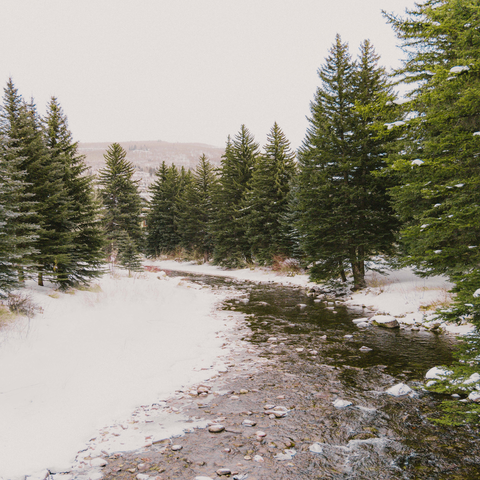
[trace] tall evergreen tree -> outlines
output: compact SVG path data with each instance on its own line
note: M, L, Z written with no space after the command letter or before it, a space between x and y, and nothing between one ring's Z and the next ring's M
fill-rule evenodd
M404 149L396 156L391 156L392 169L401 179L402 185L392 189L394 206L404 223L401 233L401 240L405 250L404 263L415 265L423 275L445 274L454 282L456 295L452 307L438 313L451 320L467 318L477 325L476 335L468 336L463 354L468 360L456 367L457 385L479 368L480 284L480 168L479 160L480 140L480 34L478 27L480 8L479 3L466 0L428 0L419 3L407 13L407 18L386 15L408 55L397 74L405 74L405 82L413 87L409 95L410 101L403 106L409 113L409 135ZM461 421L475 411L469 404L465 416L459 415ZM450 385L449 392L454 393L456 387ZM480 412L478 407L475 415L477 419Z
M183 192L179 198L177 224L182 246L193 252L202 253L205 263L212 254L214 245L211 230L211 223L213 219L213 196L218 180L213 166L203 153L194 172L192 181L188 182Z
M393 100L385 73L377 64L378 59L368 41L363 44L358 65L352 61L346 45L337 34L336 40L325 63L318 72L322 82L311 105L310 125L299 153L299 163L300 167L298 195L299 220L298 227L301 234L301 245L311 266L310 273L313 280L323 280L340 275L345 280L345 269L351 268L356 289L364 287L365 262L373 255L391 250L396 222L389 208L384 180L376 178L375 173L385 166L386 141L379 133L379 124L383 125L386 120L380 107Z
M222 158L219 183L215 198L216 212L214 221L212 225L215 239L214 261L218 264L231 267L243 265L250 257L250 251L249 244L245 229L245 223L241 220L246 211L241 208L259 152L259 147L254 138L246 127L242 125L240 130L233 140L228 139L225 152Z
M262 263L271 263L274 255L288 255L292 249L291 242L285 232L282 220L287 212L287 205L290 186L296 170L294 159L296 155L290 150L290 145L276 121L267 137L268 142L264 148L264 153L260 155L254 167L248 190L245 194L243 203L245 211L244 221L246 228L246 232L253 256Z
M141 226L142 202L138 187L138 182L133 179L135 169L132 163L126 159L126 151L117 143L112 143L104 155L106 166L99 171L98 181L101 188L100 193L103 203L102 219L108 243L107 250L107 255L115 255L128 244L130 249L134 249L138 253L143 245L143 234Z
M1 180L0 207L3 212L2 227L0 227L2 247L1 261L3 266L4 286L0 288L5 290L11 287L22 285L27 271L33 272L34 266L33 256L36 252L34 245L37 238L38 225L33 221L36 215L35 204L32 198L33 194L27 192L26 172L23 168L25 159L21 155L21 151L18 138L20 109L22 104L22 100L10 77L4 90L3 104L0 108L0 176Z
M46 274L54 281L61 281L57 269L58 265L68 262L68 252L71 247L71 236L69 232L68 201L63 182L63 165L56 160L49 157L39 119L33 103L28 104L20 98L10 79L5 90L3 116L3 131L10 139L11 150L9 154L19 159L16 168L19 173L24 172L25 192L30 199L36 204L32 212L31 202L23 205L22 211L30 214L20 219L17 232L24 230L24 237L29 238L28 232L33 223L39 226L35 243L35 254L31 256L31 260L35 263L38 270L38 284L43 286L43 279Z
M180 243L180 237L177 227L177 217L178 213L177 204L179 197L181 191L189 181L187 174L183 168L181 176L177 168L173 163L169 168L163 161L162 164L155 174L157 178L150 187L150 191L152 198L149 207L149 211L147 217L147 245L146 250L148 255L157 256L165 252L173 251Z
M78 142L73 141L66 117L56 98L53 96L48 106L47 115L44 121L44 133L49 157L63 166L63 181L69 204L68 212L70 233L72 234L71 249L68 253L68 263L58 265L59 276L68 284L73 284L79 282L84 283L99 275L102 270L104 238L99 219L100 208L94 197L93 182L93 177L87 174L87 167L84 161L84 156L78 155Z

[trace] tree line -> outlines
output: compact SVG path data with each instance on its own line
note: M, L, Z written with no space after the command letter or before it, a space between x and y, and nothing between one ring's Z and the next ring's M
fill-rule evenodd
M320 84L311 103L308 129L301 147L295 153L280 127L275 122L262 149L244 124L227 142L219 169L203 155L193 171L163 163L155 173L148 203L143 200L133 176L134 168L120 144L111 144L105 155L105 165L96 178L90 176L68 128L67 120L56 98L51 99L45 118L40 118L33 103L24 102L10 79L5 90L0 125L0 288L4 293L34 274L41 285L45 277L63 287L90 280L101 273L107 258L133 271L141 266L140 253L153 257L180 248L194 256L229 268L251 264L270 265L280 258L294 258L307 269L313 281L352 278L355 290L365 286L365 272L379 255L394 258L399 264L414 266L421 275L445 274L455 283L455 306L442 313L447 317L480 319L479 230L479 149L480 145L479 90L479 7L465 0L428 0L415 6L404 18L384 13L409 55L392 79L381 65L373 45L366 39L354 59L338 34L318 73ZM394 92L395 82L412 85L405 100Z

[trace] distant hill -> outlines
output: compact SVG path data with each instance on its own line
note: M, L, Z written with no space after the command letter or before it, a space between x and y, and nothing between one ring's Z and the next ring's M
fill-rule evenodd
M140 186L142 190L146 190L153 181L155 171L164 160L167 165L175 164L179 169L183 166L188 169L192 169L196 166L201 155L205 154L212 164L219 166L225 149L198 143L171 143L160 141L143 141L139 142L131 141L129 142L118 142L127 151L127 159L135 166L137 171L135 177L140 180ZM79 153L86 156L85 162L90 168L92 173L96 173L99 169L104 167L105 162L103 156L108 148L113 142L102 142L98 143L79 143Z

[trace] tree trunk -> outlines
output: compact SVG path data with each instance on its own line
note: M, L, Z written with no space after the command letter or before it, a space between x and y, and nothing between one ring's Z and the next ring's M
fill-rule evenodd
M351 246L350 256L350 260L352 269L352 273L354 278L354 285L353 289L358 290L362 289L366 287L365 277L364 264L363 258L359 259L357 253L356 248Z
M340 277L341 275L342 282L346 283L347 282L346 273L345 275L345 271L342 267L340 271Z
M44 286L43 281L43 272L39 271L38 274L38 286Z

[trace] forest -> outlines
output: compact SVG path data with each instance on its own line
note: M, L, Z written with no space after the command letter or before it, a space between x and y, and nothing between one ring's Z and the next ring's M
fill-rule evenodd
M406 55L401 68L388 75L373 45L366 39L354 56L338 34L318 71L319 85L310 104L309 125L301 147L295 153L280 126L275 122L262 149L246 126L227 140L220 168L215 169L204 155L193 172L163 163L156 172L148 203L142 198L133 177L134 167L126 158L127 152L116 142L105 152L105 165L96 178L89 175L58 99L52 96L45 117L40 116L33 101L25 101L10 78L4 90L0 122L0 294L5 297L22 286L27 278L35 278L40 286L46 279L65 289L88 282L103 273L110 261L132 271L141 269L143 255L154 257L170 253L231 268L265 265L289 270L305 268L313 281L351 282L354 290L365 288L365 270L374 268L379 256L396 266L413 266L420 276L445 275L455 284L453 305L437 313L452 322L463 318L480 325L480 5L462 0L427 0L417 5L406 17L383 14L394 30ZM468 359L461 368L475 370L480 342L474 335L466 342L464 354ZM409 87L404 99L394 92L399 84Z

